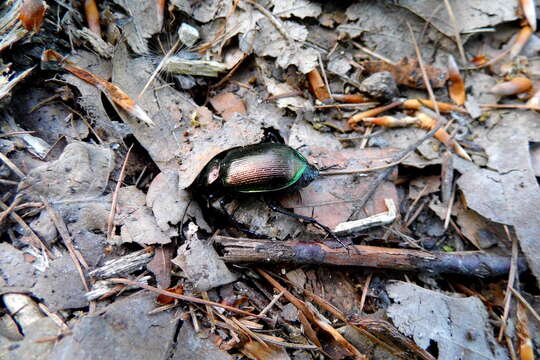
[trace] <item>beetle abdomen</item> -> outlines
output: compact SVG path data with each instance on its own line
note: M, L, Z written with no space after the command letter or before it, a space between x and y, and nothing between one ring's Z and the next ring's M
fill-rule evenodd
M293 149L279 144L258 144L255 146L248 146L231 150L223 160L223 165L221 169L221 175L224 187L234 191L248 193L278 191L286 188L298 181L308 166L307 161Z

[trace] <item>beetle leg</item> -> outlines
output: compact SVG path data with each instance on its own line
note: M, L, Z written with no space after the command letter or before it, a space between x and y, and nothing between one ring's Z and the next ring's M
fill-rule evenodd
M300 215L293 212L285 209L277 204L275 200L265 199L267 204L271 210L276 212L296 218L315 225L323 230L331 237L339 243L344 248L348 249L348 247L334 234L330 228L311 217Z
M340 166L337 164L332 164L334 165L327 166L319 169L320 172L322 172L333 169L337 168Z
M219 201L220 208L222 212L222 214L227 220L230 224L234 226L237 230L242 232L254 238L259 239L268 238L265 236L257 233L249 229L244 225L234 219L233 215L229 214L225 206L234 199L227 196L223 196Z

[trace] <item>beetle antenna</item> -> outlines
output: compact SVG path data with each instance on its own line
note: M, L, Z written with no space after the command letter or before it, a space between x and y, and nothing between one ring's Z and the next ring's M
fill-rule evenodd
M336 164L334 164L332 165L318 169L321 172L327 171L333 169L338 168L338 165Z
M180 224L180 236L183 241L186 241L186 237L184 233L183 226L186 215L189 208L193 200L194 199L190 199L182 217Z
M351 170L337 171L333 171L321 172L325 170L322 169L319 171L321 171L319 175L322 176L328 176L345 175L349 175L365 173L382 170L399 165L404 159L400 159L399 161L395 162L385 165L377 167L366 168L362 169Z

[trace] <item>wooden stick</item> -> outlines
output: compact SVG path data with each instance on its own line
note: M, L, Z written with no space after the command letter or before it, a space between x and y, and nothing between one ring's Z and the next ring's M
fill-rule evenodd
M128 161L131 150L133 146L132 144L127 152L126 156L123 163L116 186L115 185L115 190L112 197L111 209L108 217L107 228L107 239L109 240L111 239L114 226L114 217L116 212L116 208L118 199L118 194L122 183L124 179L126 166Z
M223 259L230 263L292 263L296 265L306 264L370 267L407 271L424 271L436 274L456 274L474 276L482 278L497 276L508 273L510 266L510 258L473 251L455 252L451 253L443 252L428 252L413 250L357 245L353 245L356 251L348 251L343 248L332 248L319 242L304 242L288 241L282 242L244 238L235 238L217 235L212 239L222 247ZM524 270L526 266L524 260L520 259L519 266L520 270Z

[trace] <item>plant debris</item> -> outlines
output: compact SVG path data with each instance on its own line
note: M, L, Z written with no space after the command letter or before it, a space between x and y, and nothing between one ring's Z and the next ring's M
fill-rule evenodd
M540 122L539 42L535 0L457 2L428 0L319 2L311 0L97 1L8 0L0 3L0 359L31 359L159 358L168 359L458 359L529 359L538 353L540 297ZM242 168L242 174L263 184L278 175L290 181L280 188L243 187L240 194L228 177L230 167L241 168L243 157L220 161L233 148L262 143L282 143L297 151L299 167L285 174L285 167L267 166L269 153L257 153L260 165Z

